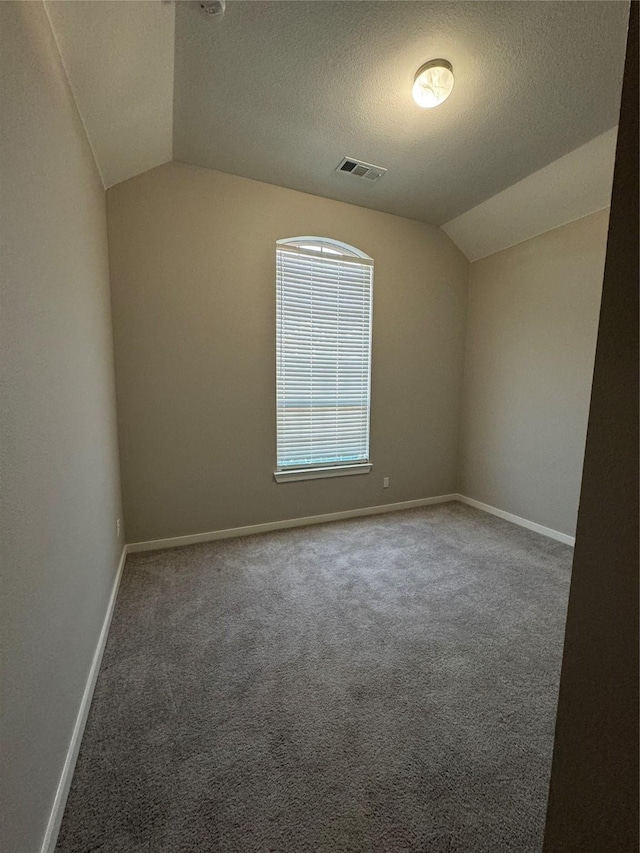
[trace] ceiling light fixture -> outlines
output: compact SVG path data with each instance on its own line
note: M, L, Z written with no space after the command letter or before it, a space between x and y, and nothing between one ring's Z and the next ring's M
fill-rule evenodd
M443 59L434 59L421 66L416 73L412 91L413 98L417 105L423 108L433 108L444 102L451 93L454 85L454 78L452 66L449 62Z

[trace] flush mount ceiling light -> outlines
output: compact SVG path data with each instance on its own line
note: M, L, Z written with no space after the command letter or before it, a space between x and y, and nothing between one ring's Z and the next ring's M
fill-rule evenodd
M434 59L421 66L416 73L412 91L413 98L417 105L423 108L433 108L444 102L451 93L454 85L454 78L452 66L449 62L443 59Z

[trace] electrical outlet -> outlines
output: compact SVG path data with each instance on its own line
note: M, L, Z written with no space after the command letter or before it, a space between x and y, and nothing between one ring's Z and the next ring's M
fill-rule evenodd
M388 488L389 486L389 481L390 483L389 477L384 477L383 480L383 488Z
M118 538L120 538L121 523L119 517L116 521L116 533Z

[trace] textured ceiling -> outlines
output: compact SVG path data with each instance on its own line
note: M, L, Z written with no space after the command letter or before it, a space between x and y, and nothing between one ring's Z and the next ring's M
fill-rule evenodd
M69 81L104 183L108 187L172 159L174 53L174 6L155 0L135 0L128 2L116 0L48 0L45 5Z
M482 258L515 244L609 206L612 188L617 135L617 128L613 128L495 195L442 226L470 261Z
M228 2L225 18L206 18L194 2L171 3L166 0L56 0L45 4L75 97L106 187L174 158L443 225L469 257L477 257L592 211L607 198L615 133L603 133L616 123L628 6L627 2L366 2L268 2ZM414 68L435 55L452 60L457 84L450 99L436 110L420 111L409 97ZM375 184L333 172L344 154L387 166L389 173Z
M174 158L188 162L434 223L443 224L607 130L617 123L628 11L627 2L526 2L395 2L230 1L223 19L204 17L195 3L177 3L174 96ZM412 102L410 90L416 68L433 57L444 57L453 64L457 84L449 100L434 110L421 110ZM333 171L345 154L389 168L382 180L372 184Z

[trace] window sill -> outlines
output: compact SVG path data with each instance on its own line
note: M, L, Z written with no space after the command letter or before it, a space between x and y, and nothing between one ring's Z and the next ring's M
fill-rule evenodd
M321 468L297 469L293 469L278 471L274 472L274 478L277 483L305 480L365 474L369 473L372 467L372 463L362 463L362 464L338 466L329 466Z

